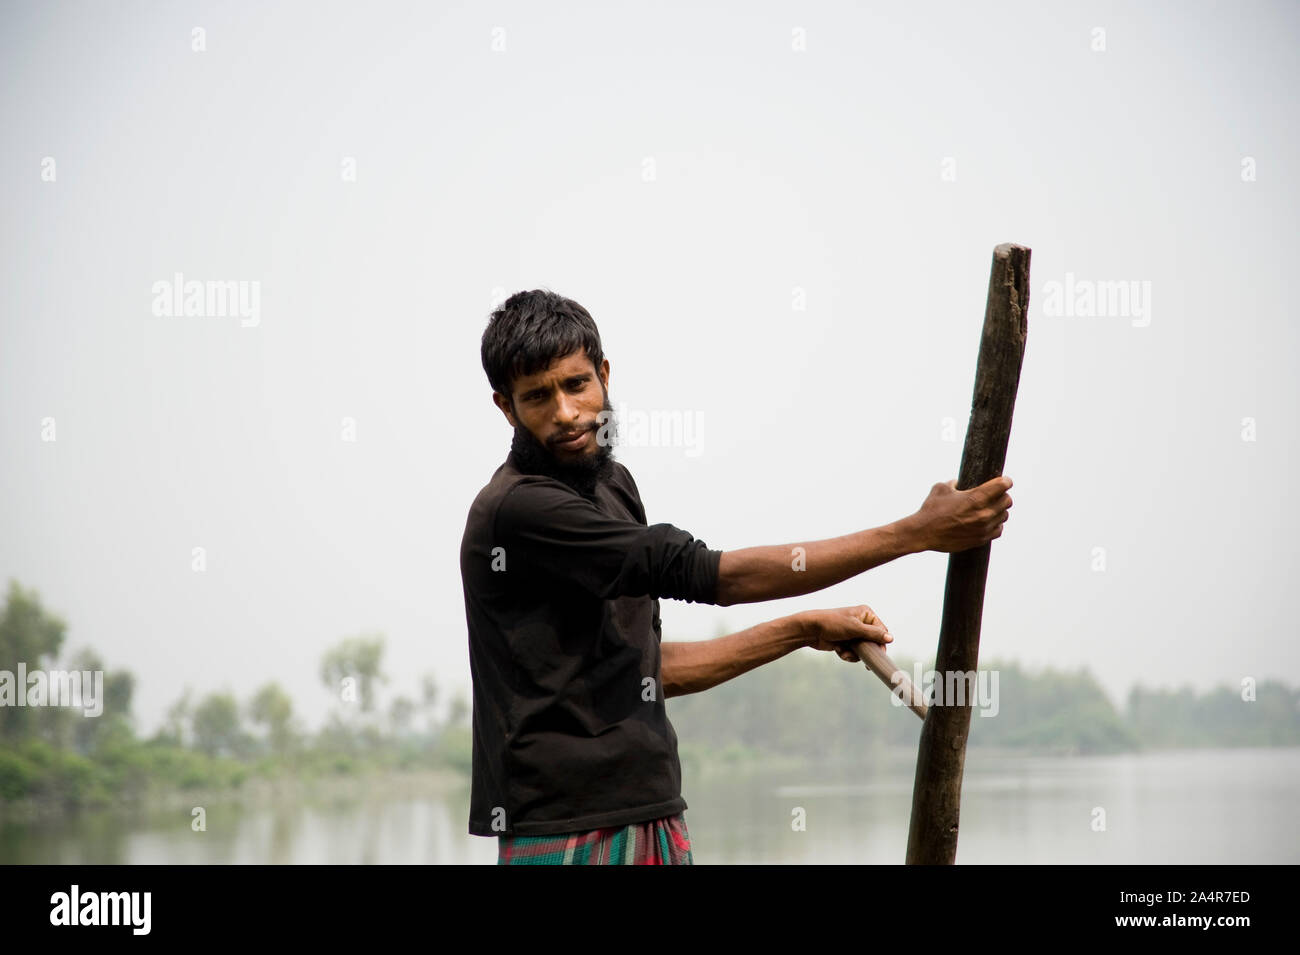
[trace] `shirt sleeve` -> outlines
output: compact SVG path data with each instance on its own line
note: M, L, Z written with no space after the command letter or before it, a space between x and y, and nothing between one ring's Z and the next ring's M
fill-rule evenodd
M566 579L603 600L623 596L647 596L715 604L721 551L710 549L686 531L666 523L650 525L611 516L558 481L547 479L517 483L504 497L496 513L495 537L504 549L507 573L539 573Z

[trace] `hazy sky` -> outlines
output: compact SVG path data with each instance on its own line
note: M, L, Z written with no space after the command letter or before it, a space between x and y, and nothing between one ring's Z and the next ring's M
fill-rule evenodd
M313 724L329 704L316 665L342 636L386 633L388 693L415 693L419 673L470 692L458 550L469 503L506 455L510 434L479 365L479 340L493 303L516 289L546 287L583 303L602 329L615 406L679 412L700 427L697 447L621 447L653 523L670 521L718 549L815 540L886 523L916 511L933 483L958 476L993 246L1010 240L1033 248L1029 335L1005 472L1014 479L1012 519L992 550L980 655L1092 670L1118 702L1133 683L1204 688L1248 676L1294 681L1300 659L1289 601L1297 574L1297 328L1293 279L1300 254L1299 7L1292 3L800 3L4 3L0 21L3 281L0 288L0 579L17 578L69 621L68 650L88 645L137 676L137 724L150 732L184 687L248 694L277 679ZM947 555L907 557L816 595L728 609L664 601L664 639L701 638L807 608L870 604L894 631L893 654L929 656L937 641ZM158 315L153 287L176 276L258 290L257 313ZM1136 293L1119 311L1086 304L1102 282ZM863 671L863 694L887 692Z

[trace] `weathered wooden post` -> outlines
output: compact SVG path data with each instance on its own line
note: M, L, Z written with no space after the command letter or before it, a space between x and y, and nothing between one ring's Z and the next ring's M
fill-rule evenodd
M1031 249L1010 243L998 245L994 251L971 410L956 489L967 490L1000 475L1004 466L1027 333ZM928 707L920 740L906 858L907 864L953 864L956 858L962 777L972 709L972 691L956 705L947 696ZM983 603L991 543L950 555L936 662L936 696L960 683L974 691Z

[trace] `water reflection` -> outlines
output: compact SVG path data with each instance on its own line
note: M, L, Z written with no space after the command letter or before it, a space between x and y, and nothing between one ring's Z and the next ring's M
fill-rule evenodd
M1064 759L968 754L958 861L965 863L1300 863L1300 842L1288 820L1300 797L1300 748L1212 750ZM206 832L193 832L189 808L145 815L103 811L37 824L0 823L0 860L6 863L115 864L493 864L496 859L496 841L467 835L468 789L462 786L437 794L365 795L249 809L235 804L207 805ZM696 864L763 863L901 863L905 852L913 779L911 758L864 760L863 766L821 770L736 772L684 780ZM1106 828L1096 828L1102 811Z

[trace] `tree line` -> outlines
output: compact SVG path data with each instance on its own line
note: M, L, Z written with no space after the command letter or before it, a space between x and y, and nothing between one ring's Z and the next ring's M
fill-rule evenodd
M458 694L439 716L440 692L432 675L423 676L418 700L398 695L381 706L378 686L388 681L383 669L384 636L365 634L342 639L322 655L318 678L335 702L324 726L312 733L301 724L290 696L276 681L267 682L245 701L228 692L212 692L197 698L189 688L168 708L163 725L147 740L137 737L131 707L136 680L128 671L108 669L94 649L83 649L60 662L68 631L64 619L44 608L39 594L10 580L0 621L0 701L6 691L26 692L15 684L20 665L28 672L97 671L102 672L102 712L93 718L68 705L0 705L0 803L26 800L59 809L143 800L156 788L233 788L254 777L339 775L374 770L449 769L468 774L470 765L469 706Z
M0 671L69 669L103 671L103 714L91 719L66 706L0 706L0 802L28 799L70 807L144 798L155 787L238 787L251 777L338 775L376 770L447 769L467 775L471 772L469 706L460 695L451 700L439 717L440 692L431 674L423 677L418 699L398 695L382 704L384 637L375 633L343 638L322 655L317 675L335 703L325 724L313 733L302 726L287 691L270 681L243 702L230 692L211 692L197 699L188 689L169 707L163 725L148 739L137 738L130 711L136 679L125 670L108 670L93 649L83 649L55 667L67 636L65 621L44 608L38 594L11 580L0 620ZM1135 686L1117 708L1088 670L1030 672L1014 661L989 660L979 667L998 679L980 686L982 694L995 689L995 701L978 699L971 721L970 747L1000 747L1028 752L1088 755L1162 748L1300 745L1300 692L1276 681L1204 691ZM809 763L860 761L864 749L916 748L922 724L874 676L827 653L801 651L702 693L670 698L667 705L684 763L698 768L777 758ZM914 662L900 657L896 661L911 675Z
M1134 686L1118 708L1088 669L1031 671L1014 661L991 659L980 662L979 670L998 677L981 685L982 690L996 688L996 706L986 706L978 697L971 718L969 745L1060 755L1088 755L1189 747L1300 746L1300 690L1269 680L1199 693L1189 687L1174 689ZM671 698L666 702L684 762L741 761L773 756L808 762L860 761L863 749L905 748L915 752L923 723L895 701L889 689L861 665L849 664L828 653L806 649L701 693ZM915 661L896 655L896 663L912 677ZM934 668L933 658L920 668L923 674Z

